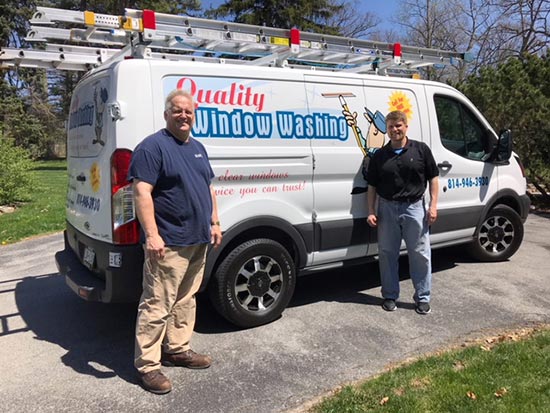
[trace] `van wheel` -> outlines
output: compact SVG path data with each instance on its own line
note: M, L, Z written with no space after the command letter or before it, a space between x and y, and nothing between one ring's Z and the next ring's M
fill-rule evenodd
M512 256L518 249L521 244L524 233L523 225L519 216L516 211L509 207L504 205L499 205L492 209L485 218L478 229L477 234L472 246L471 252L474 257L482 261L488 261L492 262L505 260Z
M253 239L237 246L222 262L216 271L209 287L210 298L215 308L221 315L234 324L241 327L252 327L268 323L278 318L287 306L293 294L296 282L295 269L293 261L287 250L279 243L269 239Z

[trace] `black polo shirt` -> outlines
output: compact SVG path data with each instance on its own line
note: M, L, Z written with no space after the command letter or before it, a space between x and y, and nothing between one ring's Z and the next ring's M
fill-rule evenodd
M431 151L425 143L407 138L407 142L400 154L396 154L390 142L383 147L376 151L368 166L367 179L368 184L374 186L378 195L387 200L414 202L422 198L429 180L439 175L439 171Z

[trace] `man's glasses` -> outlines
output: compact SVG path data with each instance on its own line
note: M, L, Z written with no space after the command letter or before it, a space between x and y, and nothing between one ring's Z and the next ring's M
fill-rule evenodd
M180 108L173 108L168 110L174 117L180 116L185 113L186 115L190 116L194 113L192 111L188 110L186 111Z

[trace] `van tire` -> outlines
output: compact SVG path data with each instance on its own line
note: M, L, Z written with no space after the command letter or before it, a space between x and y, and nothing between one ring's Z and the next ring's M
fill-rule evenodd
M473 257L481 261L492 262L508 260L518 249L521 244L524 233L523 225L520 217L514 209L504 205L499 205L491 209L478 228L470 251Z
M294 292L296 281L295 266L290 254L280 243L269 239L254 239L236 246L223 260L217 269L208 288L211 301L218 312L229 321L237 326L246 328L253 327L268 323L278 318L287 306Z

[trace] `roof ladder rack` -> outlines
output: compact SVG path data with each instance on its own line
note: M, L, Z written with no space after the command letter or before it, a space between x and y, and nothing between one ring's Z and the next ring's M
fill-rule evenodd
M471 60L470 54L359 39L305 32L300 32L296 27L291 30L160 13L149 10L126 9L125 16L99 14L88 11L75 11L44 7L39 7L30 21L31 27L25 39L30 42L49 43L45 50L30 49L26 50L5 48L0 51L0 67L22 66L55 68L70 70L88 70L114 60L126 57L211 61L255 65L308 68L382 74L401 73L414 73L421 67L439 64L449 65L460 61L467 62ZM60 42L49 45L50 41Z

